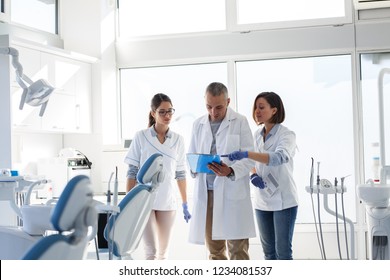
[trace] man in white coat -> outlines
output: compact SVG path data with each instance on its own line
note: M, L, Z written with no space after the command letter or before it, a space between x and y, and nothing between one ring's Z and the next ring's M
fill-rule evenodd
M215 174L201 173L192 174L195 180L193 217L191 221L189 239L190 243L202 244L206 243L209 253L209 259L216 260L223 260L228 259L241 260L249 259L249 238L256 236L254 222L253 211L250 194L249 173L254 164L251 160L247 159L239 161L230 161L225 157L221 164L213 163L208 166ZM226 86L221 83L215 82L206 87L205 102L208 113L195 121L193 126L192 137L189 148L189 153L216 154L225 155L237 150L254 150L253 137L246 117L229 108L230 100Z

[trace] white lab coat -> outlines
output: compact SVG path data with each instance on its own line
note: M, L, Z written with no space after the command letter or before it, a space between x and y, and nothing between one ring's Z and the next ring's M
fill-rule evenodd
M294 132L282 125L278 124L270 132L274 134L264 142L263 137L261 134L262 128L256 131L254 135L255 151L262 153L273 152L282 150L284 155L288 156L288 162L282 164L277 166L271 166L257 162L255 166L257 174L262 177L267 186L278 184L278 186L272 196L267 195L266 190L254 187L254 207L257 209L267 211L277 211L293 207L298 205L298 200L297 189L293 177L293 159L296 149L296 137Z
M213 240L229 240L250 238L256 236L254 222L253 211L250 194L249 179L249 172L254 165L253 161L246 159L239 161L231 162L226 158L221 159L229 166L233 168L235 175L234 181L226 177L216 177L214 184L213 220L212 233ZM253 137L247 119L243 116L228 108L226 115L220 126L216 136L216 146L217 154L227 154L239 150L253 150ZM205 236L206 213L207 207L207 193L206 174L202 173L197 173L195 179L194 198L194 202L190 227L189 242L199 244L204 244ZM212 134L208 114L194 121L191 141L189 149L189 153L204 153L209 154L212 142Z
M151 130L155 128L151 127L144 130L138 131L132 140L132 142L124 161L129 164L139 167L141 167L148 158L155 153L161 153L163 156L163 160L164 180L158 186L156 190L156 194L153 206L153 210L177 210L177 199L176 201L178 187L175 178L175 171L186 171L184 140L182 136L172 131L169 131L168 137L162 145L157 138L158 137L152 136Z

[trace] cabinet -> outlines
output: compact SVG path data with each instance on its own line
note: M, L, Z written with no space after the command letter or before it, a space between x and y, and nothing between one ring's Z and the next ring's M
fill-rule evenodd
M87 63L80 62L79 65L80 66L76 80L75 96L76 106L76 131L88 133L91 132L91 113L92 109L91 103L92 81L92 68L91 64Z
M28 130L44 132L77 133L87 133L91 132L91 63L82 61L68 56L16 45L14 46L19 52L19 60L23 67L24 74L34 81L41 79L47 80L55 89L50 98L44 116L39 118L39 113L40 107L33 107L25 104L23 110L19 110L19 106L22 90L16 81L16 77L15 72L11 73L12 109L12 117L13 127L19 130Z

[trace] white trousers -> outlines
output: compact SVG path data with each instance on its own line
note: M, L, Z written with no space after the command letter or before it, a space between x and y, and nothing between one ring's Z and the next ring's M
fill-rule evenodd
M163 260L167 259L171 232L175 219L176 211L162 211L152 210L152 211L143 234L143 239L145 252L145 256L147 260Z

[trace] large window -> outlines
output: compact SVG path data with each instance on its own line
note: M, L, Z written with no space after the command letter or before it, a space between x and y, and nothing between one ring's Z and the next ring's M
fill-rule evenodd
M390 149L386 143L388 144L390 140L390 122L390 111L387 109L390 108L390 73L386 73L383 77L383 104L379 104L378 96L379 76L381 70L386 68L390 70L390 53L374 53L372 54L363 54L360 56L361 64L361 85L363 109L364 152L365 174L365 181L369 179L376 179L373 168L374 164L373 157L380 157L380 151L377 145L381 142L379 127L379 105L384 106L384 129L385 137L383 140L385 144L385 159L386 165L390 165Z
M352 9L351 0L271 0L163 0L144 0L140 1L132 0L119 0L119 18L118 23L119 37L124 38L157 35L177 34L212 31L241 31L309 26L344 24L352 22Z
M294 176L298 190L300 204L297 222L302 223L313 223L313 218L310 194L304 190L309 185L311 158L315 160L315 167L317 171L317 162L320 162L320 177L328 179L333 183L336 176L339 182L341 177L351 175L345 181L347 188L345 195L346 216L352 220L356 220L355 207L354 152L352 97L351 66L351 55L345 55L307 58L281 59L258 61L237 62L237 99L238 111L246 115L254 131L259 128L255 125L252 116L252 110L253 102L258 93L265 91L273 91L279 94L284 102L286 113L286 119L283 124L296 133L298 147L294 161ZM335 218L330 215L322 214L322 222L334 222ZM330 208L334 209L334 195L329 198Z
M332 24L339 24L351 22L351 0L293 0L275 0L271 1L267 0L234 0L235 4L232 8L234 10L232 14L236 17L233 23L233 30L251 30L277 28L287 28L303 26L310 26Z
M211 64L189 65L145 68L123 69L120 72L121 84L121 107L122 129L122 137L128 139L132 139L136 131L146 128L148 123L148 117L150 110L150 101L153 95L157 93L165 93L172 99L173 105L176 110L170 126L173 130L184 136L186 145L190 142L192 124L195 118L207 113L204 101L204 93L206 88L209 83L217 81L227 84L227 67L226 63L213 63Z
M314 19L344 17L345 15L345 11L344 2L339 0L324 0L320 1L306 0L275 0L271 1L267 0L237 0L238 24L242 24L257 23L290 21ZM278 10L278 14L274 12Z
M344 194L345 202L345 213L348 218L356 220L355 201L354 152L351 67L351 55L346 55L333 56L236 62L237 110L247 116L253 132L258 129L251 116L252 104L256 95L263 91L274 91L282 97L286 108L286 118L284 125L296 132L298 148L294 161L294 175L299 193L300 207L298 223L313 223L310 194L304 190L309 183L311 158L315 159L315 168L320 161L320 176L333 182L336 176L339 182L341 177L351 175L345 181L348 191ZM227 84L227 63L222 63L125 69L121 69L121 98L122 138L131 139L136 131L147 127L148 116L151 98L155 93L162 92L171 96L176 112L170 128L184 136L187 146L190 140L192 123L196 118L207 113L204 103L204 91L209 82L218 81ZM322 222L334 222L334 216L323 214ZM329 201L330 207L334 209L334 197L330 196Z
M58 0L10 0L11 22L27 26L32 28L51 33L56 34L58 33L57 20L57 4Z
M163 0L145 0L139 1L119 0L119 37L131 37L183 33L199 32L221 30L225 30L226 26L225 15L225 0Z

